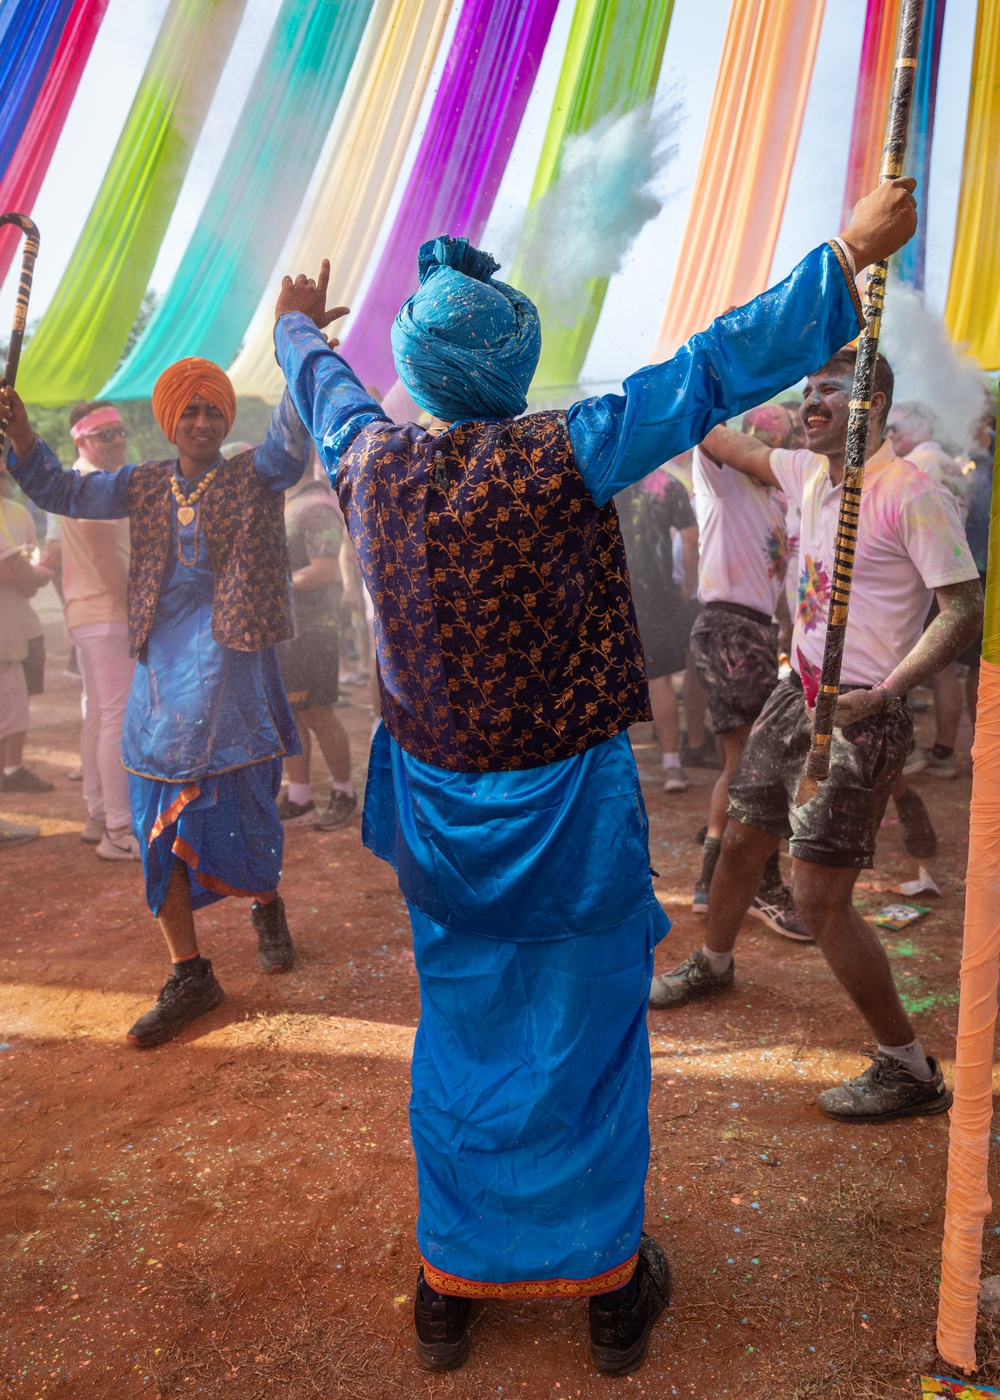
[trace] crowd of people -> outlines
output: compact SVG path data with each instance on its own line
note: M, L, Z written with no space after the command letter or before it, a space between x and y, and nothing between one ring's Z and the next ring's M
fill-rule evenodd
M410 1113L419 1191L416 1354L431 1370L460 1366L468 1354L472 1298L589 1297L592 1362L606 1373L634 1371L672 1286L665 1251L643 1231L650 1069L646 1017L726 994L735 984L734 942L747 912L787 939L815 942L878 1044L868 1070L818 1097L826 1115L860 1124L946 1110L951 1094L902 1007L882 945L851 903L857 874L872 865L885 805L894 797L910 851L927 854L935 833L907 775L955 776L961 666L973 721L996 419L979 422L972 459L944 450L922 405L893 403L893 370L879 357L872 401L853 591L829 776L816 798L797 800L822 660L861 309L854 277L913 236L913 181L895 180L861 201L844 233L810 252L782 284L718 319L666 361L628 377L620 394L580 400L567 411L524 414L541 343L536 308L467 240L439 237L420 247L418 288L392 326L395 366L422 419L395 423L323 333L347 308L327 306L327 273L284 280L275 311L275 350L288 386L262 445L225 444L237 416L233 387L219 366L191 357L164 370L152 405L175 459L129 464L125 428L112 404L82 403L70 416L78 460L65 470L8 387L12 478L35 506L61 519L64 611L84 682L83 835L105 859L141 859L147 896L173 965L157 1001L127 1032L140 1048L162 1044L222 1001L223 989L197 939L196 911L227 894L248 897L262 971L291 968L295 951L279 885L284 824L336 828L356 815L349 740L336 710L343 614L372 618L380 716L368 757L363 843L394 867L410 913L421 996ZM667 796L686 791L692 766L714 770L691 908L706 919L704 945L655 978L653 952L670 927L651 883L646 813L628 731L653 720ZM0 509L0 733L4 791L41 792L48 785L22 764L29 695L41 686L40 627L29 598L52 578L27 509L6 497ZM930 750L915 750L909 695L926 682L935 685L937 734ZM331 793L318 807L309 775L313 740L330 768ZM778 865L783 842L793 859L790 885Z

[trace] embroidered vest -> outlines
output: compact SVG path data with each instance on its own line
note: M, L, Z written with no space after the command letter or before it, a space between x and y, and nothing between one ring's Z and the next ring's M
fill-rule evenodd
M623 543L613 505L595 506L575 464L564 413L550 412L502 423L471 422L434 437L415 425L367 424L341 457L337 488L367 586L375 603L383 717L392 736L412 755L447 770L486 771L529 768L571 757L650 717L642 651L633 610Z
M284 522L284 492L272 493L265 488L254 471L252 451L222 463L216 479L200 500L200 522L214 575L212 635L219 644L237 651L256 651L293 636L293 629L289 596L289 571ZM141 652L152 628L160 587L170 547L174 505L170 485L174 461L146 463L133 469L128 484L131 549L127 596L127 610L132 656Z

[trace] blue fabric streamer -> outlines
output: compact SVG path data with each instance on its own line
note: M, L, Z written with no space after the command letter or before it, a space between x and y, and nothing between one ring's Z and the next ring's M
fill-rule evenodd
M397 373L416 404L444 421L483 417L504 418L520 415L527 407L526 395L541 351L541 330L537 308L521 291L492 279L499 266L491 256L472 247L465 238L442 237L423 243L418 254L420 289L402 306L391 329L392 347Z
M0 171L10 164L57 49L62 32L73 8L74 0L7 0L0 7L0 91L4 95L0 107Z

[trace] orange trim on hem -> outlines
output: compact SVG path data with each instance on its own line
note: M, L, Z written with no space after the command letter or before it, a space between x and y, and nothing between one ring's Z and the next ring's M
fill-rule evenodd
M220 895L254 899L264 903L270 902L276 894L276 890L261 892L248 891L234 887L217 877L199 871L199 855L183 838L177 837L172 845L172 852L186 863L191 870L197 883L211 892Z
M151 829L147 844L151 845L162 833L169 826L177 820L187 805L200 795L200 788L198 784L193 783L185 786L171 804L158 816Z
M637 1252L621 1264L597 1276L585 1280L559 1279L495 1283L468 1280L436 1268L421 1255L425 1280L431 1288L448 1295L472 1298L527 1299L549 1297L578 1297L598 1295L625 1286L634 1272L638 1257Z

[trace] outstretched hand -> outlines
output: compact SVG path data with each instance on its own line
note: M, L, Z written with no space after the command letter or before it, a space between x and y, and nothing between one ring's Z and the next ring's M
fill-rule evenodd
M275 320L291 312L301 312L309 317L320 330L349 313L350 307L339 306L328 309L326 305L330 272L330 262L324 258L319 275L316 281L300 273L294 280L286 275L282 281L282 286L275 306Z
M912 193L916 187L915 179L906 177L885 181L855 205L849 224L841 236L852 252L857 270L887 258L912 238L917 228L917 205Z

